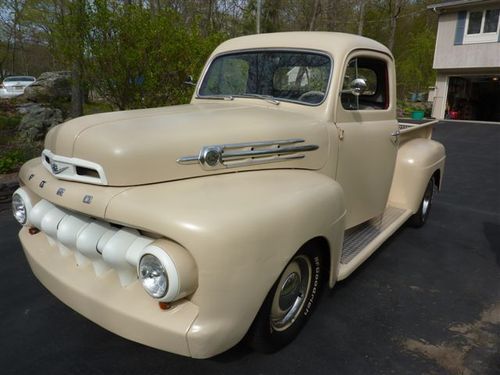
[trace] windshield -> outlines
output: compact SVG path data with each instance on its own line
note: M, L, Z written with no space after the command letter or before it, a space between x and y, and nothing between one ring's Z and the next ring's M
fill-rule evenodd
M327 91L332 65L331 59L325 55L312 52L280 51L270 51L266 50L220 55L212 62L200 86L199 97L260 97L264 99L269 98L315 105L321 103L324 99Z
M21 82L34 82L35 80L35 78L34 77L20 76L15 76L11 77L5 78L4 82L16 82L14 81Z

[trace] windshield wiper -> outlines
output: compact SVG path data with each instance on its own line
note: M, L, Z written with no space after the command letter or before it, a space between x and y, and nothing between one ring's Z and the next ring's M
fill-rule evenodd
M204 95L200 96L197 96L197 98L204 99L208 99L225 100L230 101L234 100L234 97L230 95Z
M272 96L268 95L259 94L251 93L247 93L242 95L237 95L237 97L243 97L258 98L266 101L275 105L279 105L281 103L277 99Z

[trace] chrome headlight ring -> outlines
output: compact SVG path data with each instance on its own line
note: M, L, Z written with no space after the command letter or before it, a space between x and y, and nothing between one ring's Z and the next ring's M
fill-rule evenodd
M144 289L150 296L162 302L170 302L175 300L179 297L180 285L179 276L174 263L170 256L162 249L154 245L149 245L144 248L137 267L137 271L138 277L141 282Z
M23 188L19 188L12 194L12 210L14 218L22 225L26 226L30 225L29 215L33 206L31 200L29 196Z

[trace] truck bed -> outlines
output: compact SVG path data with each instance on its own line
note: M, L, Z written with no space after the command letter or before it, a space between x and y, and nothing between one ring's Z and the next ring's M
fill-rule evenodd
M420 120L406 119L398 119L398 122L401 136L400 143L413 138L425 138L430 139L432 135L432 131L433 127L439 120L433 119L424 119Z

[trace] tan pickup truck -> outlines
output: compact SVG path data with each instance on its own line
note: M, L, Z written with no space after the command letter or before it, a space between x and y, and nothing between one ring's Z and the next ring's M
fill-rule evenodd
M394 59L389 50L378 42L358 36L337 33L297 32L246 36L224 42L214 51L203 70L190 105L99 114L74 119L50 130L41 157L27 162L20 171L21 186L13 195L13 214L23 227L19 235L30 266L42 284L67 305L108 330L132 340L181 355L204 358L221 353L245 338L255 348L269 353L287 344L297 335L317 303L319 290L347 277L407 220L418 226L424 225L431 207L433 191L441 186L446 152L441 144L430 139L434 122L401 124L396 120L396 85Z

